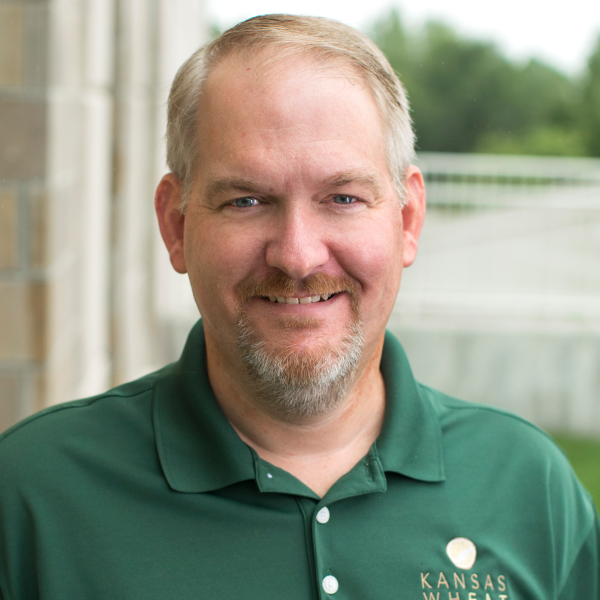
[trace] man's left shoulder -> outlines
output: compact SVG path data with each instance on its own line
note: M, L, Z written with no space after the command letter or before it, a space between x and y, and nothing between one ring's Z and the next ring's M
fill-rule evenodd
M537 574L540 597L568 599L597 598L597 572L600 553L600 527L591 497L579 482L564 453L546 432L519 416L498 408L460 400L419 384L419 392L423 402L430 405L439 419L444 459L445 479L438 492L444 500L444 519L476 544L481 551L481 565L493 557L489 564L501 569L512 587L519 578Z
M438 417L443 435L453 442L461 440L466 444L478 445L481 451L489 450L497 451L503 448L513 448L523 454L527 453L532 457L549 457L568 467L568 461L562 451L548 433L521 416L500 408L479 403L461 400L422 384L418 384L422 398L430 404Z
M521 503L544 505L548 515L560 520L567 514L579 521L580 532L593 524L595 511L591 497L578 480L565 454L548 433L525 419L508 411L494 407L460 400L423 385L419 384L422 397L429 402L438 416L440 422L447 472L463 473L491 484L495 481L501 482L509 496L518 497Z

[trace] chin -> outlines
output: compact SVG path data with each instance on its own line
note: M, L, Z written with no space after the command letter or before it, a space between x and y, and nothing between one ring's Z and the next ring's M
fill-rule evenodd
M238 324L238 350L256 399L269 410L287 419L307 418L328 412L341 402L354 380L362 354L363 346L362 326L359 320L353 321L338 341L332 341L330 336L321 334L309 335L310 339L302 341L296 339L295 333L303 330L314 331L310 324L295 321L290 328L290 337L271 343L261 338L243 317Z

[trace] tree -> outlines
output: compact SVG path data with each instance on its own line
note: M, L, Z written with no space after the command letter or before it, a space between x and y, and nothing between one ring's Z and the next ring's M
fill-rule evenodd
M407 89L411 103L419 149L433 151L472 151L577 155L592 152L593 141L600 147L600 134L585 134L581 125L582 103L581 85L555 69L535 59L522 64L507 59L493 43L463 38L447 25L431 21L418 31L407 31L396 9L374 24L373 38L387 56ZM594 131L600 131L600 39L598 49L590 61L590 73L586 85L588 122L596 123Z

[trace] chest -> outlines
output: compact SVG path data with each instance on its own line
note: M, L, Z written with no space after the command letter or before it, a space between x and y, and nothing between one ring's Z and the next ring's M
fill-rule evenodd
M340 499L331 503L291 495L259 492L252 481L210 494L167 494L127 500L110 494L55 511L53 519L41 514L32 515L37 522L30 552L41 598L67 600L71 598L149 600L162 598L267 599L306 600L314 598L404 600L532 600L552 597L545 585L552 559L542 536L530 540L523 530L531 529L531 523L506 523L477 499L454 500L444 490L444 484L430 484L431 495L404 479L390 480L387 491Z

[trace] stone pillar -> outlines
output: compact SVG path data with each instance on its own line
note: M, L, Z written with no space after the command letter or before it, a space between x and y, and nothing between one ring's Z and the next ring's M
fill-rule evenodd
M166 119L166 105L171 82L181 64L207 40L209 28L203 3L186 0L160 0L158 26L159 59L157 63L156 78L157 143L155 159L157 180L166 172L164 139ZM153 220L152 232L153 236L153 313L157 333L160 343L156 348L158 361L162 364L172 361L178 358L190 328L199 316L187 275L179 275L172 268L155 220Z
M113 235L112 294L113 384L140 376L154 368L152 341L154 337L149 289L151 266L150 228L152 223L152 204L154 177L155 120L154 115L154 65L156 58L155 21L156 17L154 4L144 0L118 0L118 26L115 92L114 162L115 170L112 224Z
M2 0L0 4L0 399L0 430L44 404L44 365L49 355L47 308L50 293L47 273L54 264L49 252L56 247L49 230L47 174L49 133L47 87L51 76L46 58L50 16L47 3L42 1L21 2Z
M170 86L178 68L209 37L204 4L201 0L160 0L150 3L145 0L119 0L119 25L116 92L115 162L116 172L113 220L114 250L112 275L113 297L113 341L114 359L113 384L134 378L177 358L190 325L198 316L187 276L177 275L172 269L157 226L153 208L153 197L156 184L167 171L165 160L166 105ZM183 317L183 327L178 327Z
M0 265L0 429L39 408L105 387L109 383L108 308L108 219L111 195L112 128L113 30L112 0L29 0L25 2L2 0L0 4Z
M158 365L163 344L156 330L158 246L152 206L153 189L164 168L159 159L165 124L162 106L176 63L206 39L201 0L0 0L0 431L26 415L51 404L103 391L110 385L139 375Z
M106 388L111 382L110 297L111 238L110 223L112 199L114 72L114 41L116 33L116 0L88 0L85 4L84 38L85 42L82 105L82 200L81 230L83 234L81 246L82 340L82 370L76 396L88 396Z

